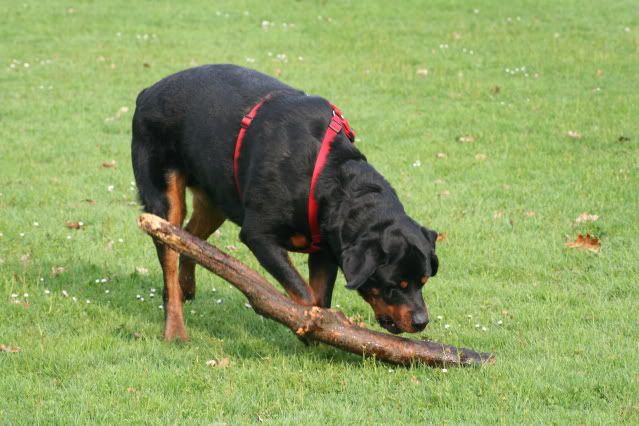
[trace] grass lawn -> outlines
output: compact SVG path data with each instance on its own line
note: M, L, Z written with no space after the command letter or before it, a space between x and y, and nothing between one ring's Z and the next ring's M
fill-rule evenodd
M0 424L174 424L270 423L275 424L639 424L639 124L639 17L636 1L404 1L190 1L4 1L0 2L0 278L0 398ZM442 268L423 291L433 320L420 336L497 354L495 366L468 369L398 368L324 347L304 347L288 330L247 310L242 295L212 274L199 270L198 298L184 307L191 339L186 345L162 342L161 274L150 239L136 228L137 206L130 162L130 124L136 93L166 75L197 64L233 62L255 68L339 104L358 133L358 146L395 187L412 218L447 235L437 246ZM334 301L347 313L374 325L372 310L357 295L346 290L340 276ZM238 228L227 223L212 241L257 268L253 255L237 239ZM579 234L591 233L601 240L600 254L564 247ZM207 366L212 359L229 361L226 368ZM583 212L598 216L597 220L576 221ZM79 230L67 228L66 222L84 222ZM305 271L303 255L294 258Z

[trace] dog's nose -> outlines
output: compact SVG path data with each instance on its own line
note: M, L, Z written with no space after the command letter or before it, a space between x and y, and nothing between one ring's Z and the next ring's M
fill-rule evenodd
M420 312L415 314L414 314L412 318L412 326L414 330L419 331L423 330L426 326L428 324L429 320L425 312Z

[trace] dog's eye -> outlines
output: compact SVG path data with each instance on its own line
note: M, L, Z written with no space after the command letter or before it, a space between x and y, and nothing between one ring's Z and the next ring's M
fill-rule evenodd
M409 284L408 281L404 280L403 280L401 281L400 281L399 285L402 289L406 289L407 288Z

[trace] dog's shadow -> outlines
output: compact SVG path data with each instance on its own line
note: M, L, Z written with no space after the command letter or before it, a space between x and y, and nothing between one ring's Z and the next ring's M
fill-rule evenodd
M284 325L256 314L248 304L243 294L222 279L198 267L197 274L197 290L195 299L184 304L185 323L191 339L187 345L207 345L212 353L222 353L243 359L268 359L276 355L287 357L305 357L313 361L360 365L363 358L326 345L314 343L306 344L301 341ZM107 324L113 336L127 341L153 339L161 342L164 319L162 304L162 276L160 272L151 270L147 273L124 273L110 277L107 282L96 282L94 277L104 275L100 267L92 264L84 264L73 268L66 280L64 287L68 293L91 299L93 304L103 309L112 310L115 317L124 319ZM58 288L52 279L52 290L62 291L62 286ZM166 342L167 345L180 345L175 342Z

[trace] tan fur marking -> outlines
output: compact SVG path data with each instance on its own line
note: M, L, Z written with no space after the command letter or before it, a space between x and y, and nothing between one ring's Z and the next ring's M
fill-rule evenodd
M402 289L403 289L407 288L409 283L407 283L409 282L405 280L401 280L399 284Z
M205 240L222 225L226 218L222 212L215 206L210 201L205 193L196 188L190 188L193 195L193 212L190 219L185 228L186 231L199 238ZM180 256L179 281L183 293L183 297L191 299L195 296L196 283L195 282L195 262L190 258L186 256Z
M423 276L421 279L421 283L424 284L426 284L429 278L428 276Z
M294 235L290 237L289 241L294 248L299 249L307 248L309 244L308 240L306 236L302 234L294 234Z
M414 331L412 324L412 314L408 305L403 304L401 305L389 305L384 302L382 298L371 294L363 294L364 299L371 305L375 313L376 317L390 317L400 329L407 332L411 332Z
M182 303L182 291L179 284L178 277L178 253L168 248L165 251L163 266L164 280L164 287L167 298L165 307L166 311L166 318L164 334L165 340L172 340L176 338L183 340L188 340L188 336L184 325ZM172 172L167 175L167 183L166 196L169 206L167 220L172 224L181 227L186 213L185 196L185 180L183 176L175 172Z
M311 287L313 296L313 306L319 306L323 302L320 299L320 295L323 295L326 291L328 277L326 273L322 271L315 271L314 275L310 276L309 281L309 286Z

